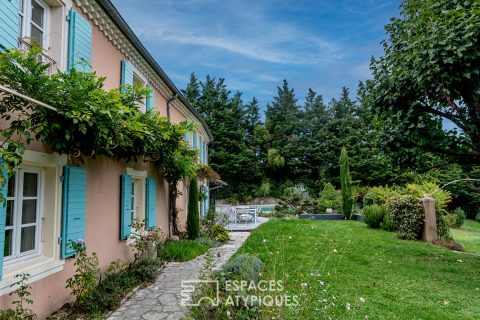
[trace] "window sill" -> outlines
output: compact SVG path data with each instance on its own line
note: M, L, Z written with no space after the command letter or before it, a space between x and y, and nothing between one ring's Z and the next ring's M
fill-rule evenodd
M63 270L64 260L60 260L51 258L49 257L41 256L34 259L19 262L4 267L3 274L3 278L0 282L0 296L7 294L15 290L15 287L10 287L15 281L14 275L22 273L26 273L30 274L28 281L29 284L39 280L55 273Z

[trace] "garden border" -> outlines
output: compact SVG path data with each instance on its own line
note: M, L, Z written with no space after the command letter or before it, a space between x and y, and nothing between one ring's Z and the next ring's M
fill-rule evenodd
M298 215L299 219L316 220L345 220L345 216L342 214L339 213L335 214L302 214ZM359 214L355 214L353 220L358 221L363 221L363 215Z

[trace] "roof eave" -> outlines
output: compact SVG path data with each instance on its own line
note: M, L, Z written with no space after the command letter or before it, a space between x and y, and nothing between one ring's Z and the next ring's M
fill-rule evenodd
M177 94L178 98L194 115L198 119L205 129L209 137L210 141L213 140L212 134L205 120L193 107L186 99L178 88L174 84L140 41L133 31L131 29L110 0L96 0L100 5L133 45L145 59L165 83L174 94Z

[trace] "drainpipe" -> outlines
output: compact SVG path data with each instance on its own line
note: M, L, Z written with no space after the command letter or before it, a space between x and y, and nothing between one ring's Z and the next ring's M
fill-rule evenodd
M171 238L172 234L172 223L173 223L172 219L172 215L171 198L170 190L169 189L168 196L168 227L168 237ZM179 94L175 93L169 98L167 98L166 103L166 107L167 117L170 121L170 103L177 99L178 95Z
M177 99L178 95L177 93L174 93L174 95L167 99L166 104L167 118L170 119L170 103L171 103L175 100Z

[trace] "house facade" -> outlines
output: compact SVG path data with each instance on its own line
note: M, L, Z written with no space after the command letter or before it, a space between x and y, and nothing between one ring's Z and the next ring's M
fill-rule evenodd
M165 234L169 234L170 226L167 183L160 177L157 169L149 163L132 164L103 157L87 158L81 165L66 156L51 152L48 146L34 140L27 148L21 165L16 168L3 191L7 200L6 205L0 208L0 309L11 307L12 298L8 294L16 288L10 288L16 274L28 273L32 289L33 309L42 319L72 299L65 288L66 280L74 274L73 254L66 244L68 240L84 239L88 251L97 252L102 270L115 260L133 261L133 252L129 245L130 221L134 218L144 219L149 226L159 226ZM151 88L151 93L138 107L141 111L152 110L170 118L175 123L188 120L195 124L196 130L185 136L185 140L199 152L199 163L208 164L208 145L212 137L207 124L186 100L134 34L109 0L0 0L0 51L15 48L26 50L33 42L43 48L42 61L51 65L49 72L67 71L71 68L88 71L92 70L105 79L105 90L116 88L123 84L140 84ZM178 185L181 196L176 200L179 211L179 226L183 228L186 222L188 189L181 181ZM207 198L199 203L201 214L208 211L208 190L204 187ZM0 123L0 128L8 127L8 123Z

